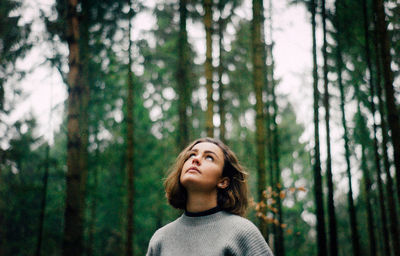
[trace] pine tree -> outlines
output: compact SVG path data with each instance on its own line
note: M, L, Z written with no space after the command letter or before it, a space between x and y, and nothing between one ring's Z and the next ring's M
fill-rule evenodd
M328 67L327 44L326 13L325 0L322 0L322 13L323 35L323 46L322 48L324 64L323 65L324 89L324 93L323 102L325 110L326 141L327 149L326 172L328 192L328 198L327 202L328 206L329 228L329 235L330 253L334 256L338 256L337 232L337 228L335 212L334 199L334 187L332 173L332 169L330 129L330 98L328 84ZM339 78L341 75L341 70L338 70ZM346 154L348 153L346 150Z
M264 202L263 196L263 192L266 188L266 181L265 172L266 168L265 163L265 122L263 110L264 108L264 104L262 99L264 83L264 78L265 64L263 56L265 56L265 48L263 40L263 9L264 11L262 0L253 0L252 10L253 12L253 17L251 25L252 39L252 52L253 74L253 80L256 99L256 137L257 159L257 172L258 176L257 195L260 202ZM268 238L266 222L260 219L259 227L264 238ZM265 216L265 211L263 213Z
M134 13L132 6L131 0L127 0L129 8L128 35L129 45L128 49L127 86L127 91L128 91L126 100L127 114L126 118L127 132L126 139L127 143L126 154L127 178L127 201L127 219L126 242L126 256L130 256L134 255L133 249L134 229L134 204L135 192L134 181L135 177L134 162L134 120L133 113L134 101L133 103L134 95L134 87L133 80L132 63L133 65L132 56L132 43L131 34L132 24L132 20Z
M213 107L214 109L213 92L213 77L212 54L212 37L213 29L212 31L213 19L212 9L213 5L213 0L204 0L203 4L205 12L204 18L204 22L206 34L206 58L204 66L205 70L206 85L207 93L207 100L206 123L206 129L208 137L214 137L214 131L213 118L214 112Z
M311 11L311 15L313 51L313 94L314 102L313 106L314 112L314 177L314 189L316 206L317 228L317 256L323 256L327 255L327 247L324 215L323 196L322 180L321 169L320 154L319 133L319 100L317 60L316 41L316 0L311 0L310 7Z
M187 110L190 97L188 93L188 73L187 69L188 60L187 31L186 27L187 11L187 0L179 0L179 7L180 18L179 27L179 37L177 42L178 44L177 51L178 49L178 60L177 79L178 85L179 107L179 131L178 135L179 147L184 148L189 142L189 118L187 114Z
M67 182L64 233L63 246L63 256L78 256L82 254L83 244L83 213L81 184L82 174L80 158L82 142L80 135L81 127L81 115L80 108L82 104L81 99L82 86L80 84L80 76L81 78L80 67L81 63L79 45L79 20L77 10L78 0L69 0L67 7L67 40L69 48L69 63L68 84L69 88L68 103L68 129L67 133L68 141L67 168Z

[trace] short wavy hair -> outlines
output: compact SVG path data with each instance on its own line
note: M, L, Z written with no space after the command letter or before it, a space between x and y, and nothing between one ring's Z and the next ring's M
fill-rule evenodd
M239 162L233 151L221 141L217 139L207 137L198 139L189 144L178 156L174 165L170 168L169 173L164 183L166 196L170 205L175 208L184 210L186 208L187 194L186 190L180 182L180 177L183 166L185 162L189 157L189 152L197 143L208 142L215 144L222 150L224 157L224 163L222 177L228 177L230 181L228 186L224 189L217 188L217 205L223 210L238 215L245 216L248 205L248 197L247 174L246 170Z

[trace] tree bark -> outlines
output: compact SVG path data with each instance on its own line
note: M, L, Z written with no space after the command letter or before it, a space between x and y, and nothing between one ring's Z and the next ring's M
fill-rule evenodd
M127 174L127 213L126 246L126 250L125 255L130 256L134 255L133 247L134 237L134 194L135 190L134 185L134 178L135 174L134 167L134 119L133 115L134 101L134 87L133 80L132 63L133 65L132 56L132 47L131 32L132 26L133 10L131 6L131 0L127 0L128 4L130 8L129 12L128 41L129 39L128 58L127 87L127 91L128 91L126 100L127 112L126 116L127 134L126 162Z
M321 174L320 150L319 137L319 101L318 78L318 72L316 44L316 7L315 0L311 0L311 15L312 13L311 21L312 25L313 65L313 94L314 102L313 106L314 112L314 138L315 142L314 149L314 188L316 208L317 226L317 256L327 256L327 247L325 225L323 199L322 177Z
M367 213L369 241L371 256L375 256L377 254L376 241L375 237L373 217L371 207L371 195L370 197L371 182L368 167L364 161L366 161L365 152L365 148L362 144L362 156L364 160L362 160L362 168L364 176L365 184L365 189L367 209ZM365 50L365 55L369 77L368 81L370 89L371 97L371 108L374 119L374 138L376 139L375 112L374 95L372 69L370 54L369 41L369 34L368 27L369 23L367 9L367 1L363 0L363 22L364 28ZM361 113L359 103L358 106L358 112L361 119ZM379 156L378 152L376 151L376 155ZM377 150L377 148L373 149ZM377 161L379 162L379 158Z
M179 99L178 103L179 113L179 132L178 134L179 148L184 148L189 142L189 129L188 124L189 124L187 112L188 102L190 100L190 96L188 93L188 80L187 75L188 57L187 34L186 24L187 16L187 0L180 0L179 4L180 20L178 46L178 68L177 72L178 92Z
M83 221L81 184L82 172L80 161L80 157L82 144L82 139L80 134L81 128L81 95L83 89L79 82L81 74L80 65L79 36L79 21L77 11L78 0L68 0L67 11L67 39L69 50L69 57L68 90L69 88L68 103L67 134L67 163L66 186L66 201L63 246L63 256L78 256L82 254Z
M364 188L366 207L367 223L369 242L370 255L373 256L377 256L376 241L374 227L373 213L372 213L370 189L371 191L371 182L368 168L367 164L367 160L365 151L365 147L366 146L362 145L362 156L361 167L363 172L364 180Z
M251 25L252 39L252 52L253 74L253 81L256 99L256 136L257 168L258 180L257 191L258 201L264 202L263 192L266 188L266 179L265 174L266 170L265 161L265 137L264 112L263 114L264 105L262 97L263 93L265 64L263 56L265 56L265 48L263 40L263 5L262 0L253 0L252 11L253 13L253 17ZM266 240L268 239L267 224L263 219L260 219L259 226L262 234ZM265 216L265 209L263 213Z
M342 74L343 64L341 52L341 45L340 34L342 30L340 20L337 12L336 17L336 28L337 32L336 35L337 39L336 56L336 61L338 77L338 83L340 91L340 96L341 102L340 106L342 117L342 124L344 131L344 135L343 133L345 151L346 167L346 171L348 178L349 191L348 194L348 202L350 222L352 246L354 255L359 255L362 253L360 251L359 236L357 228L357 222L356 211L354 203L352 188L352 178L351 171L350 154L348 132L346 120L345 109L345 101L344 86L342 80ZM337 245L336 230L335 230L335 234L336 244L334 244L335 248L331 248L332 253L338 253ZM333 193L332 195L332 204L333 202ZM339 10L338 6L337 6L336 10ZM324 45L326 42L324 38ZM336 220L335 222L335 227L336 229ZM336 0L337 5L339 4ZM325 0L323 0L324 4Z
M387 26L385 18L384 4L384 0L374 0L374 6L376 13L376 25L380 47L380 53L382 61L384 84L384 92L386 97L387 119L391 133L391 137L393 146L394 162L396 172L397 186L397 192L399 203L400 201L400 119L398 109L395 100L395 93L393 85L394 75L391 68L390 41L387 31ZM394 243L395 254L400 256L400 243Z
M275 172L276 181L274 182L274 186L278 196L276 200L277 208L277 217L279 224L274 230L275 240L275 254L278 256L285 256L284 238L284 234L282 226L283 222L283 214L281 192L282 184L281 179L280 158L279 135L279 131L277 122L278 108L276 97L276 86L274 74L273 42L272 34L273 30L272 21L272 0L269 0L269 7L268 5L269 13L269 26L270 42L267 53L269 59L268 63L270 64L267 74L267 78L266 84L270 85L270 93L272 97L272 110L273 112L271 122L272 120L272 141L269 143L272 149L273 157L273 168ZM267 108L267 114L269 111Z
M214 135L213 115L214 113L213 106L214 108L214 102L212 97L213 93L213 77L212 54L212 26L213 22L212 17L212 10L213 0L204 0L204 7L205 13L204 18L204 22L206 34L206 59L204 67L205 67L206 88L207 92L207 101L206 124L207 137L213 137Z
M223 54L224 51L223 46L223 32L225 23L223 18L222 15L223 8L223 4L221 0L219 0L218 4L218 8L220 16L219 19L218 24L219 46L219 64L218 68L219 86L219 99L218 104L219 102L218 109L219 107L220 125L220 140L226 143L225 115L225 108L224 89L224 85L222 80L222 76L224 71Z
M390 241L387 221L386 217L386 213L385 198L383 190L383 184L381 176L381 165L379 153L379 149L377 135L377 123L375 119L375 104L373 100L372 100L375 96L373 81L371 76L372 72L370 70L370 88L371 100L370 102L373 115L374 149L374 156L377 175L378 192L379 200L380 212L382 224L383 244L384 255L391 255L390 245ZM380 93L381 89L380 85L381 81L381 67L379 53L378 36L377 31L375 26L374 33L374 49L376 53L376 59L375 57L376 67L376 75L377 73L376 81L377 95L381 100ZM387 136L385 127L381 127L382 130L383 140L385 140ZM383 112L383 104L380 99L379 107ZM387 160L387 151L383 151L383 155ZM384 116L381 111L381 120ZM372 71L372 65L368 68ZM368 50L368 44L367 47Z
M326 13L325 0L322 0L322 12L323 34L323 46L322 48L324 64L323 63L324 86L324 97L323 99L325 111L326 142L327 146L326 175L327 179L328 195L327 201L328 207L329 239L329 246L331 256L337 256L338 254L337 232L337 228L335 212L334 199L334 187L332 173L331 153L330 134L330 105L329 101L330 99L328 85L328 65L327 48L327 44L326 17ZM337 75L341 76L341 70L339 70ZM335 3L337 4L337 0Z

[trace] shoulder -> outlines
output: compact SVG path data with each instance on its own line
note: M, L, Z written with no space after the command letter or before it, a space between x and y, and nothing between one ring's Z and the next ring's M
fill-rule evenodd
M150 241L151 244L152 240L154 242L158 241L166 236L167 236L172 233L174 233L174 229L175 230L178 223L179 218L174 221L169 223L155 231Z
M261 234L256 226L251 221L246 218L242 217L241 216L229 213L225 213L225 217L226 215L224 222L225 222L233 228L238 231L244 232L255 233L259 233Z
M233 238L235 242L237 250L242 253L238 255L266 255L268 256L273 255L267 243L258 228L249 220L243 217L236 215L228 213L226 219L229 223L230 228L233 232Z
M173 234L177 224L178 219L162 227L155 231L149 242L147 255L159 255L161 251L162 247L163 241L172 234Z

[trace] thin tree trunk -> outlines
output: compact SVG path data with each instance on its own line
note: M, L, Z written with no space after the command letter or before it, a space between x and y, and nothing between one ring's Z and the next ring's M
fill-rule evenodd
M272 21L272 0L269 0L269 7L268 5L269 13L268 17L269 21L269 27L270 41L268 55L270 67L268 72L269 78L269 82L271 90L273 114L271 119L272 123L272 136L273 140L269 143L273 150L273 168L275 172L276 180L274 184L277 194L278 194L276 203L278 212L277 212L279 224L275 230L274 235L276 235L275 240L275 254L278 256L285 256L284 238L284 234L282 226L283 222L284 224L283 217L282 201L281 194L281 187L282 189L280 162L279 131L277 121L278 107L276 99L276 87L274 75L274 69L273 44L273 39L272 34L273 30ZM267 113L269 112L267 109Z
M344 136L345 151L346 167L347 165L346 171L348 178L349 190L348 195L349 213L351 230L351 234L353 250L354 255L361 255L359 241L359 236L357 228L357 224L356 211L354 203L352 188L352 180L351 182L352 177L351 173L350 154L349 143L347 127L346 122L345 112L344 108L345 104L344 90L343 85L341 81L341 76L339 73L339 83L341 99L342 122L344 130Z
M36 251L36 256L40 256L41 255L42 241L44 225L45 214L46 206L47 189L48 185L49 165L49 153L50 147L47 143L46 149L45 160L44 171L43 182L42 197L40 214L39 221L39 231L37 244Z
M189 123L187 114L188 100L190 97L188 94L188 82L187 73L188 60L187 31L186 27L187 13L187 0L180 0L179 4L180 20L180 26L178 44L178 68L177 72L178 90L179 99L178 103L179 113L179 128L178 139L180 148L184 148L189 142L189 130L188 125Z
M220 15L218 23L219 45L219 64L218 68L219 86L219 105L220 127L220 140L226 142L225 116L225 110L224 89L224 85L222 80L223 70L224 72L223 53L224 52L223 45L223 37L224 21L222 16L223 6L223 1L219 0L218 5L219 13Z
M267 154L268 158L267 158L269 174L269 182L271 189L275 190L276 185L278 181L275 180L276 172L274 168L274 159L273 140L272 121L271 104L272 106L270 95L272 94L271 89L269 85L271 80L271 73L272 65L269 64L269 60L272 43L272 39L269 46L267 43L266 52L266 57L267 61L266 70L265 90L267 95L266 102L266 109L265 114L266 112L266 138ZM273 236L273 244L271 244L273 247L273 252L277 252L277 248L276 244L277 238L277 226L273 223L269 227ZM274 216L274 219L278 219L275 212L271 211Z
M314 151L314 189L316 205L317 229L317 256L327 256L327 246L325 226L323 199L322 177L321 174L320 150L319 137L319 101L318 78L318 72L316 44L316 7L315 0L311 0L311 15L312 13L311 21L312 25L313 65L313 94L314 102L313 106L314 114L314 136L315 140Z
M366 146L362 145L362 156L361 167L363 172L364 180L364 189L367 212L366 212L369 242L370 255L372 256L376 256L377 254L376 244L376 240L374 228L374 223L372 210L371 205L371 197L370 193L371 187L371 182L368 168L367 164L367 160L365 151L365 147Z
M326 24L326 15L325 0L322 0L322 11L323 33L323 45L322 49L324 62L323 68L324 80L324 95L325 121L326 133L327 155L326 165L327 167L326 176L327 178L328 196L327 204L328 202L329 236L330 240L329 241L330 255L334 256L338 256L337 230L334 201L334 187L332 175L331 153L330 134L330 110L328 82L328 77L327 42L326 35L327 37ZM339 76L341 75L339 70Z
M386 191L388 203L390 224L389 228L392 240L394 255L400 255L400 246L398 225L396 205L394 197L395 191L394 186L390 172L390 167L387 144L389 140L385 119L384 102L382 98L381 80L381 63L383 68L384 88L385 88L387 116L392 135L392 139L397 180L397 192L400 193L399 181L400 165L400 148L399 150L400 142L399 138L400 134L399 117L397 111L394 98L393 81L393 74L390 67L391 59L390 52L390 48L387 36L385 17L383 6L383 2L374 0L374 10L376 14L375 21L376 30L375 41L375 48L377 51L377 74L379 75L376 86L379 103L379 110L381 117L382 141L382 150L387 183L386 187ZM382 63L378 60L382 59ZM395 108L394 110L389 108ZM392 129L398 129L395 131Z
M365 152L365 148L362 144L362 156L364 160L362 160L362 169L364 173L365 185L365 189L367 209L367 213L369 241L371 256L375 256L377 254L376 241L375 237L373 217L371 207L371 198L370 194L371 182L368 167L365 162L366 161ZM372 113L374 117L374 136L376 136L375 115L375 105L373 100L374 96L372 70L371 60L370 56L369 39L369 34L368 27L369 23L367 9L367 1L363 0L363 14L364 28L365 50L365 54L369 76L369 84L371 95L371 99ZM358 111L361 118L361 113L359 103L358 105ZM375 153L379 156L378 152Z
M362 253L360 251L359 236L357 228L357 222L356 211L354 203L352 188L352 181L349 144L347 124L346 125L345 106L345 99L344 88L342 80L342 74L343 64L341 52L341 42L340 38L341 34L341 25L340 20L337 12L336 16L337 42L336 55L337 63L338 83L340 91L340 96L341 102L340 106L342 117L342 123L344 131L343 137L344 139L345 154L346 164L346 171L348 178L349 189L348 196L348 202L350 222L353 253L355 255L359 255ZM338 5L336 10L339 10ZM335 251L337 254L337 247ZM334 252L333 248L330 249ZM336 0L337 5L339 4ZM335 227L336 229L336 222Z
M377 123L375 119L375 104L373 100L375 94L374 92L373 79L370 82L370 88L371 100L370 102L373 115L374 146L374 155L377 174L377 179L379 199L380 212L382 223L381 227L382 227L384 254L390 256L391 254L390 245L390 241L386 216L386 212L385 199L383 189L383 184L381 176L381 166L379 153L379 149L377 137ZM376 28L374 30L374 49L376 53L376 59L375 57L376 65L376 75L377 73L376 81L376 85L378 97L380 100L379 108L383 110L383 104L381 101L381 89L380 85L381 77L381 66L380 62L378 40L378 36ZM382 128L383 142L387 136L385 127L381 127ZM383 151L384 158L388 159L387 158L387 151ZM381 120L384 116L381 111ZM370 80L372 77L370 74ZM373 68L368 68L371 70ZM372 74L372 71L369 72Z
M263 114L264 104L262 98L264 83L264 78L265 64L263 56L265 56L265 47L263 41L263 5L262 0L253 0L253 7L252 5L253 17L251 26L252 38L252 52L253 74L253 81L256 98L256 131L257 165L258 182L257 191L258 200L261 202L265 200L263 196L263 192L266 188L266 179L265 174L266 170L265 161L265 137L264 112ZM260 219L259 226L262 234L266 240L268 239L267 224L263 219ZM265 209L263 213L265 216Z
M214 102L212 97L213 93L213 78L212 55L212 26L213 22L212 17L212 10L213 0L204 0L204 7L205 11L204 22L206 34L206 59L204 67L205 67L205 72L207 95L207 101L206 124L207 137L213 137L214 135L213 115L214 113L213 109L214 105Z
M395 93L393 85L394 76L391 67L390 42L387 30L387 26L385 18L384 4L384 0L374 0L374 7L377 15L376 24L380 48L380 53L382 61L384 84L384 90L386 98L387 118L390 130L393 147L394 159L394 163L396 172L397 186L397 192L399 203L400 201L400 119L395 100ZM393 243L394 250L396 255L400 255L400 242L396 239L398 241Z
M78 256L82 254L83 226L83 221L81 184L82 172L80 161L80 157L82 144L82 139L80 135L81 117L80 109L81 105L81 97L82 87L79 83L81 74L80 68L79 37L79 21L77 11L78 0L68 0L67 11L67 39L69 50L69 63L68 84L69 88L68 103L67 138L67 153L66 196L64 231L63 244L63 256Z
M285 254L284 239L284 235L282 227L283 221L283 215L281 195L281 185L282 187L281 178L280 162L279 147L279 142L280 144L279 137L278 126L276 121L277 119L278 106L277 106L275 90L275 86L273 74L273 62L272 60L271 76L272 80L271 81L273 112L272 122L273 128L273 146L274 144L273 151L274 165L276 181L275 185L277 194L278 194L277 199L277 208L278 212L277 212L279 224L276 231L276 239L275 254L278 256L284 256ZM272 50L271 52L271 60L272 58Z
M127 170L127 213L126 246L126 250L125 255L130 256L134 255L133 247L134 237L134 190L135 192L134 183L134 119L133 115L134 99L134 94L133 96L134 88L133 80L132 63L132 49L131 30L132 26L133 10L131 6L131 0L127 0L128 4L130 8L129 13L128 40L129 40L128 57L128 61L127 94L126 104L127 108L127 114L126 118L127 132L126 166Z

